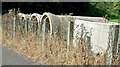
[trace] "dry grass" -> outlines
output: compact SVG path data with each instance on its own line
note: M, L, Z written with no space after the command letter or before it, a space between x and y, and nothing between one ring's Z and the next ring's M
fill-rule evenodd
M2 43L4 43L4 47L5 46L11 49L12 49L16 52L22 54L28 58L33 60L37 62L38 64L42 64L57 65L62 65L60 64L69 65L67 64L72 65L101 65L105 64L106 56L106 54L95 55L91 54L93 55L88 54L86 41L82 38L78 39L80 40L78 44L79 44L78 47L74 48L74 47L70 45L69 47L69 51L67 53L66 42L65 40L58 37L58 35L55 35L51 37L47 37L45 41L45 43L46 44L42 45L42 37L37 37L39 36L34 32L29 31L27 36L20 31L23 31L23 28L22 30L17 28L16 35L15 39L12 39L10 34L13 32L9 30L5 27L4 23L6 19L4 18L6 18L4 15L3 24L3 31L5 32L2 32L3 37L2 39ZM119 64L118 61L114 64Z
M7 38L5 43L6 43L5 47L6 46L12 49L18 53L20 53L24 55L30 59L32 59L37 62L41 64L65 64L65 65L69 64L73 65L74 63L74 65L89 64L94 64L94 57L88 55L86 50L87 48L86 49L85 44L78 44L80 45L76 48L75 48L71 46L70 47L68 53L66 49L65 41L63 41L56 37L48 38L47 39L44 46L42 47L44 48L41 48L42 46L41 42L37 40L36 39L34 35L32 38L27 38L28 39L26 43L26 38L24 38L19 36L16 38L14 39L16 40L7 40Z
M2 24L1 13L0 16L0 44L2 40L2 27L1 29Z
M0 44L2 41L2 30L0 26Z

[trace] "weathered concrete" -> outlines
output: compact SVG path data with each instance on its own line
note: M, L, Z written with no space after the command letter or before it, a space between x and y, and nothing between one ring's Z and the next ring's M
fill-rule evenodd
M92 47L92 49L91 50L95 53L102 52L106 52L107 49L109 44L108 45L109 41L109 27L112 25L117 25L119 24L114 24L110 23L112 24L106 23L93 22L81 20L75 20L74 29L75 29L74 32L74 41L73 39L74 46L77 46L77 41L79 40L80 36L80 34L83 34L80 32L84 29L83 33L85 33L83 35L87 35L85 36L90 37L91 40L90 43Z

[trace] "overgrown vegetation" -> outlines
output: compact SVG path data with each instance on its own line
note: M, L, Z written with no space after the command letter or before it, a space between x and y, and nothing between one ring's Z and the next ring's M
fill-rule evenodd
M95 16L104 17L108 19L116 22L117 19L118 19L120 7L120 2L107 2L89 3L91 2L83 3L58 3L60 2L54 3L41 3L37 2L35 3L27 2L18 3L12 2L10 3L3 3L2 10L4 15L2 15L2 43L4 43L4 47L5 46L11 49L12 49L18 53L20 53L27 57L27 58L32 59L38 63L39 64L65 64L78 65L76 64L83 65L101 65L106 64L106 53L102 54L88 54L88 47L86 46L86 42L84 38L81 38L80 37L78 45L79 44L77 48L75 48L72 46L69 47L69 51L67 53L66 42L66 41L60 38L56 35L52 36L53 37L48 36L45 40L45 44L43 46L42 41L42 36L35 31L32 31L36 28L30 28L32 29L28 30L28 34L26 35L24 27L21 24L18 18L16 21L17 22L16 29L16 34L14 38L13 37L13 18L15 15L13 14L11 15L7 13L9 9L16 8L20 8L20 10L24 13L38 13L42 14L44 12L50 12L56 14L62 14L60 13L66 14L73 13L73 15L81 16ZM113 58L113 63L111 64L116 64L114 65L120 64L120 60L116 55L114 60ZM115 18L116 20L114 20Z
M80 2L72 3L68 2L70 3L66 2L13 2L7 3L9 2L5 3L6 2L2 3L2 12L3 14L7 12L7 10L14 8L20 8L20 10L24 13L37 13L42 14L44 12L50 12L56 14L66 14L73 13L73 15L82 16L87 16L104 17L110 20L118 19L118 15L120 14L120 2Z
M106 58L106 53L98 54L89 54L87 44L85 39L84 38L80 38L79 40L78 47L74 48L71 44L69 47L69 51L67 51L66 45L66 41L63 39L59 38L59 35L49 36L45 38L44 46L42 43L42 36L36 31L32 31L36 29L32 28L31 27L28 31L27 35L26 36L25 30L24 26L23 28L24 22L20 23L19 19L16 19L16 34L14 38L13 35L13 20L14 14L9 14L7 13L2 16L2 36L2 41L3 45L13 50L18 53L22 54L28 58L33 60L37 62L39 64L45 64L54 65L52 64L58 65L62 64L67 65L69 64L74 65L102 65L107 64L105 63L109 61L106 61L107 57ZM116 58L114 59L112 64L120 64L120 61L116 55Z
M115 20L115 22L119 22L116 20L115 19L119 19L118 16L120 14L119 11L120 11L120 2L97 2L97 3L91 3L92 5L95 6L95 8L97 8L103 11L99 11L99 10L97 11L97 10L93 10L91 9L92 11L94 11L93 14L96 11L99 13L99 15L102 15L108 19L110 20ZM114 21L113 21L114 22Z

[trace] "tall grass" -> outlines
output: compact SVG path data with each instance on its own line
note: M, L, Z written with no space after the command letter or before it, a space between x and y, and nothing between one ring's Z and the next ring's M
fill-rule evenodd
M0 44L2 40L2 26L1 28L2 24L2 20L1 15L0 13Z
M12 20L14 15L11 15L7 14L2 16L3 17L2 19L3 23L1 24L3 25L2 30L3 30L2 33L3 37L2 38L2 42L4 45L5 46L13 50L18 53L22 54L28 58L33 60L37 62L39 64L60 65L60 64L69 65L67 64L72 65L101 65L105 64L106 60L106 54L89 54L87 44L84 38L80 38L79 41L78 46L76 48L71 45L69 47L69 51L67 51L66 45L66 41L63 39L58 36L60 35L56 35L48 36L45 38L44 46L42 43L42 35L35 31L31 31L33 30L31 29L28 30L28 34L26 35L24 32L24 27L23 27L19 24L16 27L16 35L14 39L12 37L12 32L13 34L12 28L12 24L13 20ZM16 22L16 23L20 23L19 22L18 18ZM114 64L119 64L117 60L117 63ZM6 25L7 24L9 25Z

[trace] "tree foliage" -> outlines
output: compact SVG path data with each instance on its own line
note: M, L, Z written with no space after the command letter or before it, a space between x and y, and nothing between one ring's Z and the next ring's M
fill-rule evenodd
M96 7L94 8L97 8L103 11L102 13L101 11L101 15L103 15L103 16L108 18L109 19L118 19L118 15L120 15L118 13L120 9L120 2L99 2L95 3L90 3Z
M72 2L73 3L69 2L9 2L11 3L7 2L3 2L2 5L2 12L3 14L7 12L7 10L14 8L20 8L20 10L24 13L39 13L41 14L45 12L50 12L56 14L66 14L73 13L73 15L84 16L89 16L102 17L106 17L108 19L118 19L118 14L120 10L120 2L74 2L76 3Z

